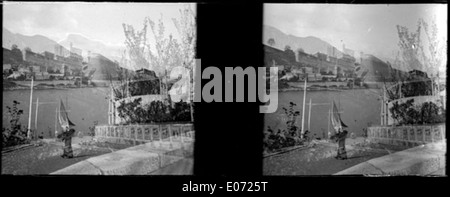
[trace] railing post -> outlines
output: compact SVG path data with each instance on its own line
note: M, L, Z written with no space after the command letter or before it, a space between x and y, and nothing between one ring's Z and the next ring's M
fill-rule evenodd
M173 144L171 143L173 143L172 138L172 131L171 126L169 123L168 128L170 143L170 148L173 148Z
M161 131L162 133L161 129L162 131L162 127L160 124L158 127L159 140L160 142L160 148L162 145L162 138Z

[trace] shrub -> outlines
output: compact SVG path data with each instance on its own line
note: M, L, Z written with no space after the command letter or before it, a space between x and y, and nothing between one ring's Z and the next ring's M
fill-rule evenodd
M264 140L263 142L264 150L268 152L273 152L283 148L302 144L310 139L309 133L310 132L306 130L303 135L304 138L302 140L297 134L300 129L295 123L296 117L300 115L299 111L294 110L295 103L291 102L288 109L283 107L285 114L287 117L286 125L287 129L279 129L275 132L269 125L264 134Z
M153 101L149 104L144 106L141 105L142 98L138 98L131 102L126 103L125 101L122 101L118 108L119 117L125 120L125 124L138 124L147 123L170 122L177 122L190 121L191 117L190 110L190 105L185 102L180 102L174 103L174 108L169 104L170 102L157 101Z
M23 128L19 121L20 121L20 117L23 113L23 110L20 109L19 110L17 106L21 103L15 100L13 102L13 107L7 106L8 112L7 112L10 118L10 127L8 128L2 128L2 135L3 139L2 143L3 147L5 147L17 145L22 144L29 143L29 139L27 137L27 132L26 128Z
M445 110L441 107L438 106L434 103L430 102L426 102L419 106L414 106L414 99L410 99L405 102L400 104L399 105L398 101L393 103L393 106L389 109L391 113L393 118L396 120L398 125L406 125L423 124L427 124L442 123L446 121L445 114Z

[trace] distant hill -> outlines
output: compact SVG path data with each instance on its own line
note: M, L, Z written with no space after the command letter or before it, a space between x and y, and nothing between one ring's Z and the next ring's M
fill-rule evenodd
M17 45L19 49L23 50L25 47L29 47L32 51L37 52L43 52L45 51L54 52L54 45L58 43L57 42L46 37L41 35L27 36L20 34L11 32L5 28L3 28L2 33L3 33L2 38L2 44L3 48L11 49L11 45L15 44Z
M263 25L263 43L269 45L267 41L271 38L275 39L275 44L273 47L284 51L285 45L289 45L294 52L301 48L305 52L309 54L314 54L318 52L322 53L327 54L328 47L334 47L338 56L342 56L342 52L335 47L328 43L329 42L324 41L319 38L312 36L304 37L300 37L292 35L288 35L276 28L268 25Z
M46 51L53 53L56 51L54 47L56 44L60 44L66 48L66 49L70 49L70 43L72 42L74 47L82 49L83 53L82 56L87 56L87 51L91 51L92 53L96 53L101 54L108 58L113 60L120 61L122 55L121 54L122 48L114 46L109 46L101 42L91 40L81 35L75 34L70 34L63 40L59 42L59 43L51 39L42 35L27 36L17 33L13 33L7 29L3 27L2 44L3 48L11 49L12 44L16 44L21 51L26 47L28 47L34 52L40 53Z
M83 56L87 56L88 51L91 51L91 53L98 53L103 55L108 58L113 60L120 61L122 48L114 46L109 46L99 41L95 41L78 34L69 34L65 39L59 42L59 44L60 44L68 49L70 48L70 43L73 43L73 47L75 47L83 50Z

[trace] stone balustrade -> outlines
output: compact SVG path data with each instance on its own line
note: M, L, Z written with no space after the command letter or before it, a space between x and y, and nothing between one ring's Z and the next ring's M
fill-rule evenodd
M95 127L95 138L103 140L114 143L122 144L137 145L152 142L161 146L168 143L171 147L175 143L188 143L194 141L194 135L193 124L189 123L187 124L156 124L134 125L101 125Z
M367 131L368 139L371 142L388 144L409 147L413 147L418 145L423 144L441 141L446 139L445 132L445 124L439 124L437 125L431 125L409 126L378 126L368 127Z

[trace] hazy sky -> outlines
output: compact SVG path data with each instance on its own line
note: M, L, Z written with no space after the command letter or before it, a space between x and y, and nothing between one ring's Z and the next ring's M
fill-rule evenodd
M398 51L398 37L396 25L406 26L411 30L416 30L418 19L423 18L427 21L431 21L431 16L436 15L437 23L440 28L441 35L447 40L447 5L440 5L436 4L432 5L359 5L316 4L269 4L264 6L264 24L278 28L285 33L301 37L310 36L318 37L341 50L343 42L347 48L372 54L384 59L388 57L394 58L394 51Z
M40 34L48 37L56 41L62 41L69 33L81 34L90 39L97 40L109 45L124 45L125 38L123 30L122 23L131 24L138 30L142 29L144 18L149 17L153 19L156 23L160 19L162 14L166 30L166 33L172 33L175 38L179 36L171 19L180 17L179 10L183 8L184 4L180 4L132 3L37 3L39 2L29 3L4 2L3 9L3 26L14 33L20 33L26 35L33 35ZM195 5L190 7L195 11Z

